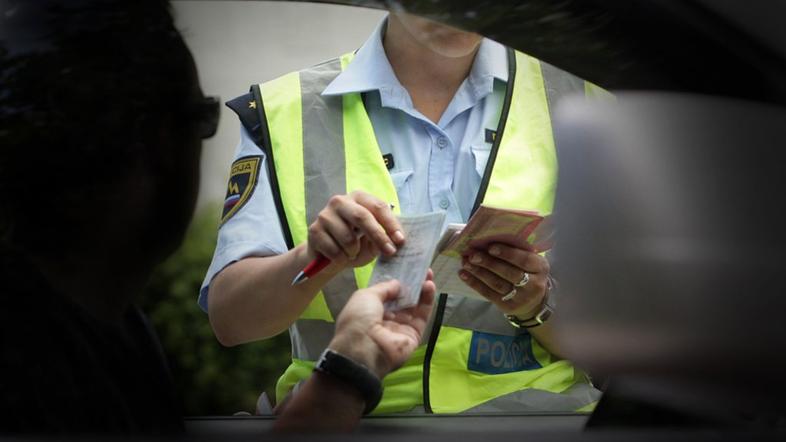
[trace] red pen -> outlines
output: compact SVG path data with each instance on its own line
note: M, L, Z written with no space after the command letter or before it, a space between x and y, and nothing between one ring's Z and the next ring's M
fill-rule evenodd
M331 260L318 252L316 258L309 263L303 270L298 273L292 281L291 286L299 284L307 280L317 274L331 263ZM392 202L389 206L392 211L395 206Z
M323 255L318 253L316 258L309 263L303 270L299 272L293 280L291 284L293 286L301 283L307 280L311 277L315 275L330 264L331 260Z

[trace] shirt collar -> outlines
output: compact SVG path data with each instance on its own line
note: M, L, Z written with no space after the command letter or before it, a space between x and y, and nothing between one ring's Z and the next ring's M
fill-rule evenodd
M378 90L382 96L383 106L391 99L408 97L396 76L386 56L382 43L382 37L387 21L386 17L377 26L372 34L356 53L353 59L344 71L333 80L322 93L322 95L342 95L350 93ZM488 39L483 39L467 80L470 84L474 94L478 99L493 92L493 83L495 78L504 82L508 81L507 50L503 45Z
M402 87L395 74L385 54L382 42L382 36L388 19L383 19L371 35L356 53L354 58L349 64L327 87L321 95L342 95L350 93L378 90L396 90Z
M503 82L508 82L508 70L507 49L502 45L494 41L484 38L479 48L475 58L474 63L467 80L473 90L474 95L479 99L491 93L493 90L494 78Z

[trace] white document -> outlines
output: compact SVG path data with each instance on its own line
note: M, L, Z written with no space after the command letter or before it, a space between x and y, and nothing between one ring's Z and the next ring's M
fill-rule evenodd
M450 256L441 253L454 238L461 233L466 224L449 224L445 232L439 242L431 265L434 275L434 282L437 289L437 293L446 293L481 299L485 299L467 285L458 277L458 273L461 268L462 263L460 257Z
M399 297L394 301L386 304L386 310L395 311L418 305L421 287L435 252L445 218L445 212L440 211L421 215L400 217L399 220L406 238L404 245L400 247L394 256L383 256L378 259L370 279L369 285L397 278L401 284L401 291Z
M483 297L467 285L458 275L462 267L462 262L460 257L458 258L438 253L431 266L434 273L434 282L437 289L437 293L448 293L452 295L459 295L471 298L486 300Z

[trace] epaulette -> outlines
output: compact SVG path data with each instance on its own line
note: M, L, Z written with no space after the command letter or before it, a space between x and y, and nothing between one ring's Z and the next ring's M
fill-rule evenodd
M254 141L260 148L264 150L260 143L261 137L261 133L260 114L257 109L258 104L254 98L253 94L250 92L246 94L235 98L225 103L231 110L237 114L242 125L251 136Z

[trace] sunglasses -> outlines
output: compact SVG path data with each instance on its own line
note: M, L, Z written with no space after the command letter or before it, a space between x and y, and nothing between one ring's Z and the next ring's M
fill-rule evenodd
M200 138L204 139L212 137L216 133L220 116L220 98L217 96L207 96L196 102L192 103L187 109L188 119L195 127Z

